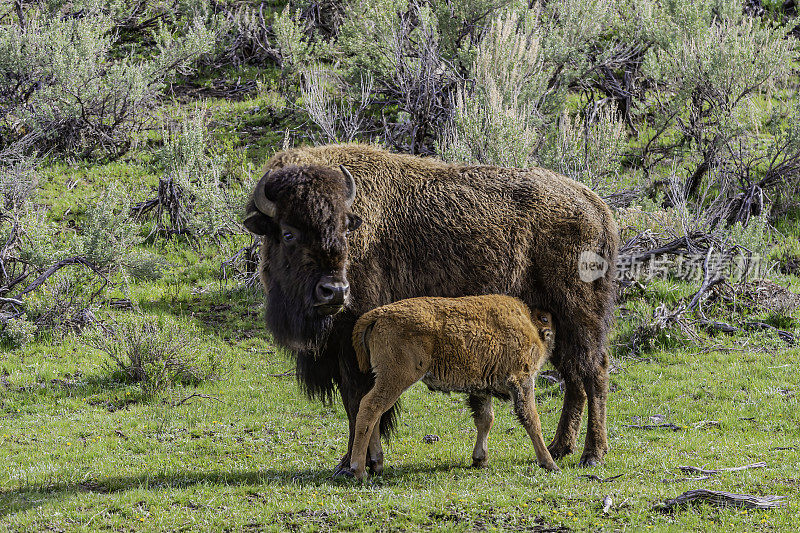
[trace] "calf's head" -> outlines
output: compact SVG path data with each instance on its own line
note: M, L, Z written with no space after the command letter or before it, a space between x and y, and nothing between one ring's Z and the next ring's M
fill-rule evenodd
M257 184L248 205L244 225L250 232L262 236L261 280L267 293L267 324L278 342L295 349L313 348L323 339L333 322L333 316L344 308L349 298L350 288L347 276L348 256L347 234L359 226L362 221L350 211L356 192L355 180L343 166L340 171L320 166L289 166L267 172Z

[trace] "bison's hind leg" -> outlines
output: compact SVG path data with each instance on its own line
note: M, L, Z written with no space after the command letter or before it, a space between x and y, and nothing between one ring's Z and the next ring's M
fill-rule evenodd
M473 462L472 467L486 467L488 463L488 435L494 420L494 414L491 396L485 395L474 395L470 394L468 398L468 404L472 412L473 417L477 430L477 437L472 456Z
M595 365L583 377L583 385L587 396L588 412L587 431L584 449L579 465L585 467L591 467L602 463L604 457L608 450L606 422L606 410L608 391L608 360L606 351L600 351L591 361Z
M576 448L583 412L587 397L582 380L570 369L559 365L555 365L564 380L564 397L562 410L554 438L548 448L552 458L559 459L574 452Z

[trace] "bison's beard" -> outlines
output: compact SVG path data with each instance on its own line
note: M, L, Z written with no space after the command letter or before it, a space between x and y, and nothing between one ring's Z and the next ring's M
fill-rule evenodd
M266 313L266 323L274 338L277 343L293 351L308 350L317 351L325 342L330 332L334 322L334 315L320 315L311 303L310 298L297 295L290 296L285 293L277 283L271 282L268 291Z

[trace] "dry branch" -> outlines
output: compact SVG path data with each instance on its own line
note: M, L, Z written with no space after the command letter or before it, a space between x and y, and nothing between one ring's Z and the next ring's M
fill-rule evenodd
M99 267L82 257L77 256L62 260L51 266L36 279L19 293L17 295L18 298L34 290L40 286L51 276L60 269L71 265L80 264L93 271L107 282L107 280Z
M689 482L702 481L712 479L713 476L708 475L702 476L690 478L685 478L663 479L660 481L663 483L670 483Z
M694 473L711 476L719 474L723 472L730 472L758 468L767 468L767 462L759 462L757 463L734 467L709 470L692 466L680 466L677 468L686 473Z
M655 424L647 425L649 424L641 425L624 425L624 427L635 429L642 429L649 430L662 428L666 428L670 429L674 431L680 431L686 428L672 423L664 423L662 424Z
M194 398L198 398L209 399L217 401L221 403L225 403L223 401L216 397L198 393L194 393L184 398L179 401L172 403L172 407L177 407L181 405Z
M587 474L589 475L583 474L585 475L579 475L579 477L585 478L590 480L599 482L600 483L604 483L612 481L619 478L625 474L620 474L606 478L601 478L593 474Z
M740 328L726 323L702 319L697 321L697 324L713 331L720 331L727 334L733 334L740 331L750 331L756 329L774 330L780 339L784 341L787 345L792 346L796 345L796 339L794 335L788 331L782 330L764 322L755 321L743 323Z
M666 500L662 503L654 505L653 509L665 512L669 512L677 508L691 504L704 502L718 507L733 507L751 509L768 509L786 506L785 496L758 496L728 493L721 491L715 491L704 489L689 490L673 499Z

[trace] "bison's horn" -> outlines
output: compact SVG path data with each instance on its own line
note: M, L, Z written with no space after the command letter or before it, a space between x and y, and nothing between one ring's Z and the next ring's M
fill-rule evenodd
M349 207L351 207L356 195L356 184L354 178L344 165L340 165L340 168L346 179L347 183L347 188L346 205Z
M276 207L275 203L269 200L266 195L265 188L265 183L269 173L268 171L257 184L255 188L253 199L256 207L263 214L271 218L275 217Z

